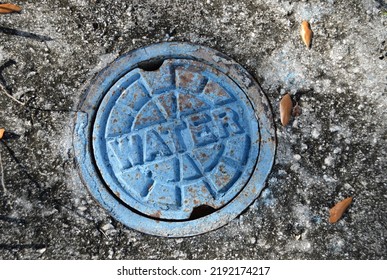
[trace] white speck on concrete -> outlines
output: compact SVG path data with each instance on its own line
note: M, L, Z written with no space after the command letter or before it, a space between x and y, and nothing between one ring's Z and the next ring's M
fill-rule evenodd
M332 166L333 165L335 160L334 157L333 157L330 155L324 159L324 164L328 166Z
M315 127L314 129L313 129L311 134L314 139L318 139L320 135L319 129L318 131Z
M297 161L301 159L301 155L297 154L296 154L292 157Z

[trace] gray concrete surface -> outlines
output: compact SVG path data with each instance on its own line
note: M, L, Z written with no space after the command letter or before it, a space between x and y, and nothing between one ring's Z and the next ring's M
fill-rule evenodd
M143 0L139 1L59 0L31 1L14 1L25 9L19 14L0 15L0 81L14 97L26 105L20 105L4 94L0 93L0 126L20 137L2 141L0 148L5 188L0 190L0 259L386 259L387 195L387 130L386 112L387 106L387 8L385 2L368 0L336 1L225 0L189 1ZM278 146L275 164L262 196L239 217L221 229L195 237L172 239L149 236L127 228L112 219L94 201L82 184L75 167L71 139L73 118L84 84L108 63L129 50L159 41L187 41L212 47L230 56L245 67L259 82L271 103L277 128ZM303 113L284 128L280 125L278 103L284 92L291 92L294 98L298 98ZM355 201L337 224L328 224L329 208L346 196L353 196ZM310 21L314 36L312 48L307 51L300 38L299 29L302 19Z

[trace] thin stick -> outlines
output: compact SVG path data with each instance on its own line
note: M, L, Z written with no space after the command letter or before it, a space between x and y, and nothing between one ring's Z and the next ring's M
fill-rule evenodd
M111 240L110 239L102 229L98 228L98 232L99 230L107 240Z
M15 98L11 95L8 92L3 86L0 82L0 90L7 96L16 102L23 106L25 106L25 103L22 102Z
M6 187L5 186L4 175L2 162L1 153L0 154L0 171L1 179L1 183L4 193L4 195L7 191Z

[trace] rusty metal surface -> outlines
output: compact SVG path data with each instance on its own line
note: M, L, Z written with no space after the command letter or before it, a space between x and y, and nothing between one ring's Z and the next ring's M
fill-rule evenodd
M258 197L273 163L275 151L275 137L269 104L259 87L249 74L238 64L226 56L206 47L183 43L162 43L135 50L123 56L106 68L91 82L79 107L74 134L74 143L79 169L85 184L98 202L115 218L130 227L149 234L164 236L191 236L213 230L227 223L238 215Z

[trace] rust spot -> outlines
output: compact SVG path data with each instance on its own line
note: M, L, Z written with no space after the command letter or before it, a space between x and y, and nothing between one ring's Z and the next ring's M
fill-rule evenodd
M215 181L217 182L215 183L219 186L225 186L230 180L231 179L229 175L227 174L222 175L224 176L217 176Z
M195 122L200 120L200 116L196 115L195 115L191 117L191 119L194 123Z
M215 181L218 186L224 186L228 184L226 183L229 183L231 179L230 174L227 173L227 170L226 170L224 165L223 164L219 166L219 168L220 174L216 175Z
M181 100L180 106L181 107L182 107L181 105L184 104L184 108L190 108L191 110L192 106L192 103L190 102L191 98L192 97L182 94L179 96L180 102Z
M157 212L150 214L151 217L158 218L158 220L161 216L161 212L159 209Z
M190 84L193 80L194 77L193 73L184 71L184 74L182 74L179 76L181 84L181 86L185 87Z
M216 96L218 96L216 97L222 99L227 98L225 99L229 98L229 97L224 89L218 84L213 82L208 82L210 83L207 83L204 90L204 94L212 94Z
M173 112L171 106L163 106L163 107L165 111L168 116L171 116Z
M217 87L215 83L210 82L210 83L207 84L204 92L207 94L209 94L213 92L214 92Z
M201 153L200 156L203 160L208 160L209 158L208 154L204 153Z

